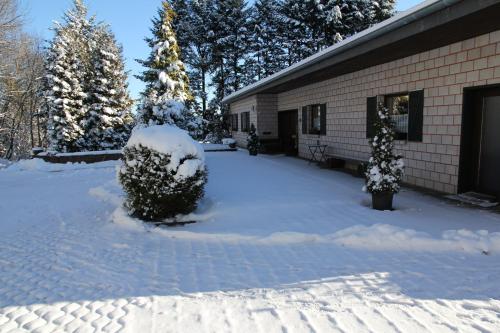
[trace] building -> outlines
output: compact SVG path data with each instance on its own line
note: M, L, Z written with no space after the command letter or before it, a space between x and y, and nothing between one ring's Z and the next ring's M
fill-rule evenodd
M279 139L283 151L306 158L310 157L309 146L318 143L328 145L328 153L349 160L367 160L370 152L367 139L371 136L371 123L376 111L377 101L384 103L391 109L398 133L397 152L405 157L406 167L405 183L449 193L458 193L471 191L500 196L500 99L500 0L430 0L322 51L294 65L227 96L224 100L230 107L233 136L241 147L246 145L246 131L251 123L255 124L261 139Z

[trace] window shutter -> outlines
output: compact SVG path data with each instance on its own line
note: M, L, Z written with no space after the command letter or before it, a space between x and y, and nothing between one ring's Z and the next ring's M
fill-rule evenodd
M307 106L303 106L305 107L302 107L302 134L307 134L307 130L308 126L307 121Z
M325 135L327 134L326 127L326 104L321 104L320 107L320 135Z
M424 90L410 92L409 97L408 135L408 141L418 142L422 142L423 136L423 121L424 99Z
M367 98L367 107L366 128L366 137L369 138L373 138L375 135L375 131L374 124L377 118L377 97L375 96L376 97L371 97Z
M239 116L240 115L236 114L234 116L233 124L234 122L235 126L234 130L237 131L239 130L238 126L239 122Z

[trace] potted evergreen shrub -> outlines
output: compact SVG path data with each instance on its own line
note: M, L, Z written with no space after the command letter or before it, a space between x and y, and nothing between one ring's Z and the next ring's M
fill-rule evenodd
M256 156L258 153L260 145L258 136L256 133L256 129L253 123L251 126L248 136L247 143L247 148L251 156Z
M369 141L371 146L372 154L367 166L366 173L366 191L372 194L372 208L378 210L392 210L393 197L399 190L404 171L404 163L402 157L394 154L394 138L395 134L392 121L390 117L389 111L383 104L379 104L378 109L378 116L375 122L375 136Z

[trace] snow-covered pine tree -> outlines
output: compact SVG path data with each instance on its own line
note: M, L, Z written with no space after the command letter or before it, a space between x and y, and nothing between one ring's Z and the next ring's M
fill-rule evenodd
M224 108L220 103L224 97L248 84L251 80L248 74L247 68L250 62L249 43L250 36L249 23L249 13L245 0L220 0L217 3L211 17L212 23L212 28L209 32L213 47L212 51L213 57L213 74L212 85L215 89L215 99L222 111Z
M207 33L207 29L210 25L211 12L215 5L214 0L192 0L190 4L190 33L189 37L190 41L188 48L184 53L186 62L188 65L188 74L190 78L191 88L195 97L199 100L201 108L201 115L205 122L210 121L212 114L208 106L208 84L210 76L210 72L212 63L212 49L210 37Z
M383 104L378 104L378 115L374 124L375 131L375 136L369 141L372 150L372 154L367 167L366 174L366 191L373 194L386 192L391 193L397 193L399 190L404 171L404 163L402 157L394 154L394 141L395 133L393 127L393 123L390 116L389 111Z
M374 14L374 19L376 22L380 22L389 18L393 15L395 6L396 4L396 0L380 0L378 1L373 3L375 15Z
M257 155L259 150L260 144L259 138L256 132L256 128L252 122L248 135L247 142L247 148L249 152L250 155L255 156Z
M84 133L80 123L85 114L83 106L85 97L83 86L82 64L72 35L67 28L57 24L54 30L55 36L48 47L47 52L45 68L44 87L44 95L48 112L48 127L49 149L60 152L74 152L80 150L79 143Z
M74 6L64 14L64 20L62 24L57 23L54 29L55 35L48 48L46 60L46 75L44 81L44 94L46 98L49 116L48 127L50 149L65 152L87 150L87 145L85 141L83 124L85 120L85 115L87 111L89 74L91 70L89 63L91 51L90 40L95 23L93 18L87 19L87 9L81 0L74 0Z
M228 115L223 113L215 99L212 99L207 109L205 116L206 117L204 139L206 142L220 144L224 138L229 138L230 136L228 125L229 122L224 118Z
M92 39L93 43L92 52L90 60L93 70L88 90L88 108L83 126L85 133L84 139L88 150L98 150L121 149L127 141L133 124L133 117L131 110L133 102L128 92L127 76L125 69L121 46L117 44L115 37L109 26L101 25L95 28Z
M305 11L306 9L303 0L284 0L281 11L284 17L285 23L285 28L283 36L285 40L284 45L287 56L287 65L289 66L311 55L315 52L315 42L312 36L312 30L307 23Z
M287 65L284 40L285 28L285 20L281 12L281 4L280 0L257 0L254 5L250 20L251 34L251 50L253 54L252 69L253 79L259 80L265 77L269 76L286 67Z
M172 21L172 27L175 32L178 45L181 51L180 56L183 58L179 59L184 62L188 51L191 40L190 40L193 35L192 30L191 6L190 5L191 0L170 0L170 4L172 8L176 15L174 17Z
M147 60L138 60L147 69L138 77L146 83L146 89L143 93L143 98L138 113L138 124L144 126L172 124L189 131L193 135L199 135L200 123L191 110L193 99L189 86L189 80L183 63L180 59L180 51L172 25L172 21L176 15L168 1L163 1L157 17L153 20L152 37L145 39L152 50Z
M93 70L91 63L91 59L93 51L93 35L97 25L94 17L88 17L88 10L84 3L84 0L73 0L73 7L64 13L64 26L71 38L73 48L79 63L78 74L82 89L83 97L83 103L81 113L82 115L79 119L79 126L84 132L77 142L78 151L92 150L86 140L85 132L86 114L88 112L90 101L90 96L89 92Z
M283 6L283 12L287 19L289 28L287 46L292 60L302 59L322 49L332 45L391 16L394 10L394 0L385 0L381 1L375 0L286 0Z

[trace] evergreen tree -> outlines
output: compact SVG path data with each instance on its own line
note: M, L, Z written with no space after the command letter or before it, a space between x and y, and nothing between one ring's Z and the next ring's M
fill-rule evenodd
M326 47L330 46L391 16L393 12L395 1L391 0L378 1L372 0L286 0L282 9L288 23L287 46L290 61L300 60Z
M46 60L46 75L44 79L44 94L46 98L49 117L48 123L51 149L63 152L120 148L127 139L132 120L130 112L131 101L127 91L126 76L121 51L108 27L96 23L93 17L87 19L87 9L81 0L74 0L74 7L64 14L64 23L55 25L55 37L49 45Z
M285 31L285 20L281 13L281 4L279 0L257 0L254 5L254 9L252 13L250 23L252 35L251 47L253 54L252 69L252 78L259 80L265 77L269 76L286 67L287 65L285 50L285 39L283 38Z
M395 134L392 121L388 110L383 104L379 104L378 109L378 116L375 123L375 136L370 140L370 144L372 151L372 155L367 166L366 177L366 190L371 193L377 193L388 192L397 193L403 176L404 168L404 163L402 157L394 154L394 140Z
M55 36L47 52L45 69L46 73L44 80L44 94L49 115L48 120L48 127L49 149L54 151L67 152L79 151L77 143L83 134L83 131L79 124L80 120L83 116L82 110L83 104L83 91L78 71L79 63L71 44L71 39L62 27L55 28Z
M84 138L88 149L93 150L121 149L128 139L133 122L133 117L131 113L132 100L129 95L127 80L122 53L122 48L118 45L112 32L108 26L102 25L95 30L93 38L94 45L91 57L92 77L89 88L89 109L86 114L84 126L85 134Z
M210 37L207 33L207 27L210 26L211 11L215 5L214 0L194 0L191 2L190 21L190 44L187 50L185 58L189 68L189 74L192 90L196 98L200 99L202 119L209 122L214 113L208 107L208 83L210 76L210 71L213 57L211 52L212 48Z
M200 124L191 110L193 98L189 88L189 81L183 63L180 59L180 51L172 25L173 20L176 15L168 1L163 1L162 6L158 12L158 17L153 19L152 38L146 39L152 50L148 59L144 61L138 60L147 69L139 77L147 84L139 110L138 119L139 124L148 126L152 125L173 124L194 134L198 134Z
M256 132L256 128L252 122L248 135L247 142L247 148L249 152L249 154L253 156L257 155L259 150L260 144L258 136Z
M309 27L305 18L304 10L305 10L303 0L285 0L282 6L282 14L284 15L285 25L285 31L283 36L285 39L284 46L287 56L287 65L289 66L311 55L315 52L314 43L312 36L311 28Z
M225 118L229 115L223 113L214 98L210 103L206 114L206 118L204 130L204 141L212 143L221 143L222 139L230 137L230 136L227 118Z
M212 23L212 28L209 34L212 42L213 66L213 77L212 81L215 89L215 103L219 105L224 111L221 101L224 97L250 83L251 79L248 74L248 66L250 62L249 47L250 34L249 27L249 12L246 6L246 2L242 0L220 0L215 7L211 17Z
M210 78L210 73L212 56L211 51L212 49L209 34L207 34L207 29L211 24L211 17L215 4L215 0L171 0L172 6L177 14L172 24L175 31L178 43L181 50L182 59L185 64L190 83L190 87L194 98L197 114L203 119L205 125L212 116L211 109L208 108L208 82Z
M56 23L54 30L55 36L48 48L45 67L46 73L44 80L44 95L46 99L49 117L48 124L49 145L51 150L63 152L74 152L82 149L84 131L81 125L86 113L85 104L87 96L86 92L85 79L88 72L85 60L89 46L87 38L91 30L91 23L87 19L87 10L80 0L75 0L73 8L64 14L64 25Z
M178 45L181 51L182 51L180 55L181 59L180 60L185 62L185 58L191 42L190 38L193 36L191 23L192 24L193 20L191 18L192 13L191 11L190 0L170 0L170 4L172 8L176 15L174 17L172 21L172 27L175 32Z
M395 6L396 4L396 0L380 0L375 3L374 4L374 19L376 22L380 22L389 18L393 15Z

